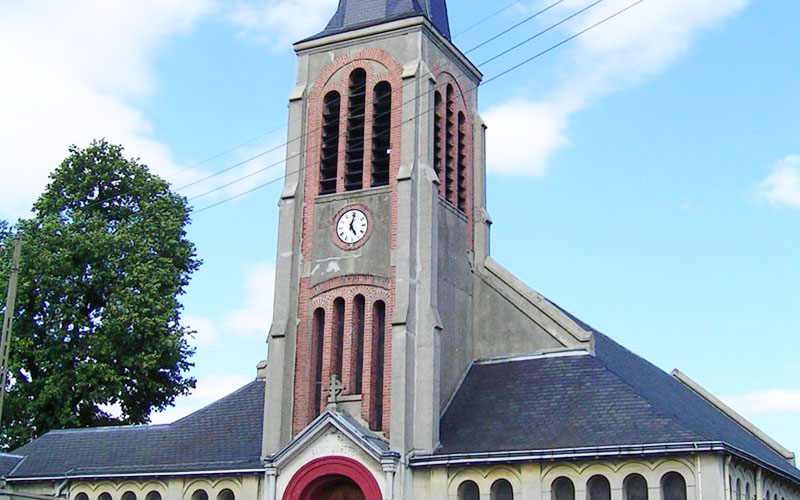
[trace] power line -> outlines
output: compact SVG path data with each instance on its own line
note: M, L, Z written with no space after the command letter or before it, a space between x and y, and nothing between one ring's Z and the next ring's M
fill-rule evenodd
M192 165L178 170L166 176L166 179L170 179L180 174L198 167L228 154L252 143L286 128L286 124L279 127L261 134L255 137L208 158Z
M571 15L555 24L541 31L521 42L507 49L479 64L479 67L487 64L507 54L528 43L542 35L567 22L577 16L587 11L605 0L596 0L596 1Z
M557 6L566 0L559 0L554 3L541 10L510 27L500 33L481 43L466 51L465 54L469 54L474 51L486 45L508 33L532 20L533 19Z
M193 186L232 170L272 152L276 151L294 142L310 136L312 134L322 130L320 126L282 144L224 169L211 174L177 189L179 191ZM189 201L193 201L245 180L303 154L302 151L264 167L232 181L190 198ZM562 24L593 7L604 0L596 0L594 3L528 39L525 43ZM395 111L400 111L405 106L433 92L431 90L402 103L398 106L389 110L381 115L382 117ZM333 140L337 141L346 136L346 130L337 135L328 139L322 144L330 144ZM411 80L400 87L401 92L408 85L414 84L418 80ZM502 55L513 50L522 44L505 51ZM547 8L551 8L564 0L560 0ZM463 71L453 76L460 76L466 74ZM339 96L334 102L340 102L343 97ZM479 67L489 62L495 58L480 64ZM424 76L433 74L430 70Z
M475 28L476 27L490 20L505 11L518 4L522 2L522 0L517 0L503 7L486 17L478 21L459 32L453 36L454 39L459 37Z
M482 87L537 59L563 45L581 36L587 32L605 23L644 2L646 0L637 0L637 1L594 24L567 38L558 43L511 67L494 76L467 92L473 92ZM277 182L287 177L301 172L308 167L302 166L296 170L291 172L241 193L194 211L194 214L203 212L239 198ZM399 126L416 119L432 111L430 108L408 119L401 122ZM385 132L387 133L392 130L393 127Z
M635 2L581 31L567 38L555 45L527 59L512 67L507 69L491 78L483 83L485 85L529 63L538 58L563 45L577 38L587 32L622 14L645 1L646 0L639 0Z

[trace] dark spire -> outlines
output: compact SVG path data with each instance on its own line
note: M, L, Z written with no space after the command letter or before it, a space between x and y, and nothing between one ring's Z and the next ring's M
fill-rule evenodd
M446 0L340 0L337 11L325 29L321 33L311 38L318 38L400 19L421 16L425 16L443 36L450 40L449 23L446 4Z

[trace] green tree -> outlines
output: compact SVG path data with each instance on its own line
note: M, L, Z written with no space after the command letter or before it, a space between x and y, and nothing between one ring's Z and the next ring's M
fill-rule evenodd
M50 175L50 182L33 207L33 217L19 221L13 232L22 236L23 248L10 360L10 379L3 415L2 448L13 449L51 429L146 423L152 411L165 408L194 387L195 380L187 376L193 350L187 340L194 332L181 324L182 307L178 299L200 262L185 232L190 213L186 199L172 192L166 182L148 171L147 167L122 155L123 147L96 140L86 149L70 148L70 156ZM0 225L0 292L5 298L13 233Z

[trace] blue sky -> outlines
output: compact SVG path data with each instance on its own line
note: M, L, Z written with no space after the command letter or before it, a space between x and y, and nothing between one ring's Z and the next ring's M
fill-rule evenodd
M537 290L666 370L678 367L788 447L800 451L800 322L800 29L800 4L792 0L648 0L603 26L481 89L479 105L489 128L489 210L493 220L492 255ZM71 143L86 145L94 136L120 143L179 188L275 147L279 150L180 191L193 198L249 174L253 177L191 201L199 209L281 176L280 162L285 135L286 99L294 83L294 56L289 43L320 30L335 9L336 0L148 0L111 2L42 0L35 2L0 2L0 61L10 77L0 79L0 159L4 179L0 187L0 219L23 217ZM195 216L189 232L204 263L185 295L186 319L197 330L195 363L198 391L153 420L166 421L202 406L251 379L266 351L265 340L271 309L279 182ZM631 0L605 0L599 6L482 68L488 78L629 4ZM566 0L544 15L469 55L477 64L591 3L587 0ZM466 51L547 4L531 1L520 3L454 39ZM452 30L456 34L506 3L449 0ZM258 137L246 145L210 161L203 161Z

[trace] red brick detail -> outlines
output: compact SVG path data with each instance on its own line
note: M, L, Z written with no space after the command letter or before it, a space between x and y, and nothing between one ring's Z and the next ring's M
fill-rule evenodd
M307 136L301 252L306 263L312 260L314 202L319 192L319 169L323 99L329 91L338 91L341 97L340 116L339 159L337 173L337 192L344 192L344 170L349 74L357 68L363 68L367 73L366 111L365 122L364 189L371 186L372 134L374 87L384 80L392 86L390 181L392 218L390 228L391 248L395 250L397 243L397 173L401 164L401 147L403 90L402 69L386 52L376 48L370 48L346 54L338 58L322 71L308 95ZM313 311L318 307L325 307L326 315L323 366L323 381L329 380L331 371L333 300L340 295L346 300L345 327L344 375L348 380L342 381L348 386L351 370L346 369L351 357L352 298L359 293L364 294L366 301L364 353L371 352L371 317L374 300L383 300L386 304L386 320L384 378L383 429L389 429L391 366L391 322L394 300L394 270L389 268L390 278L375 276L346 276L311 287L309 278L300 279L298 313L299 322L297 334L293 420L293 433L300 432L314 417L314 361L312 331ZM371 359L365 353L362 383L362 411L364 419L368 421L375 404L370 403Z
M355 356L353 352L353 304L356 296L362 295L365 299L364 346L362 374L362 419L368 422L373 421L376 404L373 393L373 381L375 361L373 354L373 309L376 301L383 301L386 307L384 336L383 413L380 417L383 423L383 429L388 430L390 421L391 385L391 319L394 297L393 284L393 279L370 275L349 275L330 280L308 288L302 297L312 297L305 301L307 307L301 313L301 322L298 329L296 368L297 372L294 401L293 433L300 432L314 417L314 383L313 376L316 359L313 350L313 312L320 307L325 310L326 323L324 331L322 373L323 384L330 380L337 354L334 333L336 318L334 301L341 297L345 304L344 322L343 381L346 394L352 394ZM325 407L327 397L324 391L321 395L320 408Z

